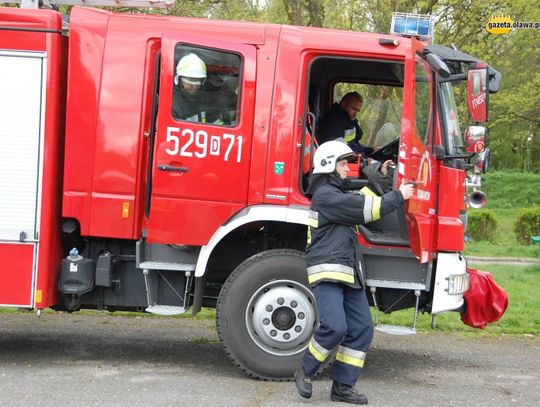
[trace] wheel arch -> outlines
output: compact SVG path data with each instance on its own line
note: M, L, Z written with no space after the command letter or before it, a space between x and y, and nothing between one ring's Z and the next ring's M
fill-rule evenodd
M308 224L308 215L309 209L306 207L287 207L267 205L259 205L246 208L239 212L226 223L216 230L207 245L202 246L197 261L195 271L195 277L202 277L206 274L207 267L213 255L215 255L218 244L223 242L230 238L234 232L240 232L254 225L265 226L272 226L274 231L290 227L296 225L304 231ZM248 254L240 260L238 264L252 255ZM305 240L300 243L305 245ZM301 242L294 242L298 244Z

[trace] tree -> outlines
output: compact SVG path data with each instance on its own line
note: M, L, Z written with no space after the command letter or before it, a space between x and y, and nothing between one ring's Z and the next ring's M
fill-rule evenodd
M176 6L164 13L172 15L268 22L362 31L389 33L392 12L410 12L424 14L432 14L435 18L435 42L442 45L453 46L486 62L501 72L503 76L503 85L500 92L490 96L490 141L493 152L493 167L498 168L510 168L540 171L540 69L540 31L533 29L515 29L506 35L493 35L486 31L485 26L491 16L504 14L509 16L516 22L540 22L540 8L533 6L529 0L517 0L511 1L495 0L488 3L471 0L316 0L177 0ZM461 113L463 128L469 123L466 113Z

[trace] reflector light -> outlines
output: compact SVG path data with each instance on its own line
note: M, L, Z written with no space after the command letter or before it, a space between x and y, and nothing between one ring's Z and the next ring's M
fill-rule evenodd
M447 278L448 282L448 288L447 290L449 295L457 295L462 294L467 291L470 287L470 277L468 273L464 273L466 274L451 275Z
M431 42L433 38L434 28L434 21L433 16L422 14L400 13L395 12L392 17L391 32L393 34L404 36L410 36L415 37L423 41Z

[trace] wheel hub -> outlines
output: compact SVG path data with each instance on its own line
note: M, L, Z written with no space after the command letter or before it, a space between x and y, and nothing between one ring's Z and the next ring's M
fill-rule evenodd
M272 322L277 329L285 331L291 328L294 324L296 320L296 317L294 313L290 308L286 307L280 307L273 312L272 317Z
M259 289L250 299L246 313L246 324L252 340L260 347L269 353L281 355L290 355L299 353L306 347L314 328L316 320L316 310L312 294L306 287L295 281L282 280L269 283Z

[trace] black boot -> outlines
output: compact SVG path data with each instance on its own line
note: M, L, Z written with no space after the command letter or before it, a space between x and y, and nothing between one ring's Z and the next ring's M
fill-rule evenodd
M300 395L305 398L310 398L312 395L312 383L310 377L307 376L303 368L299 368L301 369L296 370L294 375L295 377L295 381L297 389Z
M331 391L331 395L330 397L332 401L340 401L358 405L368 405L368 400L366 396L362 394L360 394L355 390L354 386L350 386L334 381Z

